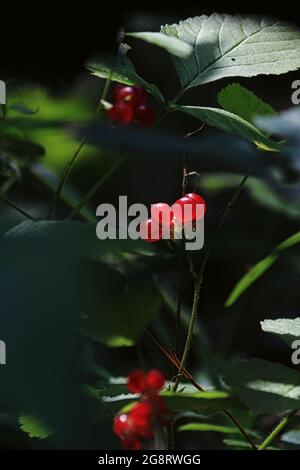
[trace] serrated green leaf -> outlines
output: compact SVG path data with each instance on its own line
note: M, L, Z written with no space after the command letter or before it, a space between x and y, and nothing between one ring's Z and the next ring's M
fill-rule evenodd
M230 364L224 378L225 384L232 388L235 393L255 415L284 412L288 410L294 410L300 408L300 372L280 364L258 359L252 359L250 360L240 360Z
M266 319L260 322L262 330L276 335L283 339L290 347L295 340L300 338L300 318L289 319L287 318L281 318L274 320L270 319Z
M185 89L226 77L239 76L249 77L261 74L282 74L300 68L300 32L297 27L275 19L251 16L232 15L214 13L210 16L203 15L198 17L189 18L176 24L162 26L161 30L164 34L175 37L192 45L194 51L192 55L186 59L172 57L183 87Z
M44 439L55 433L50 428L38 418L31 415L21 415L18 420L19 422L20 428L32 438L35 438Z
M114 56L106 54L108 55L98 57L91 60L86 64L87 69L91 71L94 76L106 79L110 77L112 81L128 85L140 85L148 92L156 98L162 107L163 107L166 101L156 85L149 83L145 80L137 73L131 60L124 54L117 62Z
M140 39L149 43L160 47L166 50L170 53L176 56L183 58L187 58L194 51L191 45L175 37L166 35L158 32L139 32L137 33L128 33L125 35Z
M218 101L224 110L239 116L248 122L253 123L254 119L259 116L269 116L276 115L276 113L272 106L268 104L258 97L252 92L238 83L232 83L220 91L218 95Z
M240 279L231 292L225 303L225 306L228 307L232 306L241 295L258 279L274 264L283 251L299 243L300 241L300 232L298 232L293 235L275 247L274 252L270 255L260 261L255 265Z
M281 145L270 139L259 129L249 122L237 115L222 109L216 108L193 106L185 106L173 105L172 109L186 113L202 121L209 125L233 134L235 134L249 141L262 144L275 151L281 149Z

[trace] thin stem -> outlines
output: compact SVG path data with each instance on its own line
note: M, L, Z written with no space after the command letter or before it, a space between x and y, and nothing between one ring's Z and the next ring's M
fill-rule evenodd
M280 422L274 429L267 437L258 448L258 450L265 450L269 445L278 435L283 429L291 420L296 414L298 410L295 410L290 412L287 416L280 421Z
M92 187L86 194L79 203L72 211L68 217L68 219L73 219L80 211L89 201L96 193L99 189L114 172L121 164L125 159L126 158L122 158L113 163L110 167L96 182Z
M228 417L235 425L240 431L251 446L253 450L257 450L257 448L255 444L252 440L250 436L248 434L243 428L241 424L239 422L228 410L224 409L223 411Z
M36 221L36 219L27 212L21 208L19 207L11 201L6 198L2 197L1 198L1 199L4 203L8 205L21 214L26 218L33 221Z
M215 232L210 244L204 256L200 269L198 273L194 273L194 295L193 304L190 322L187 335L184 349L182 357L178 371L178 375L173 388L175 392L179 384L183 369L186 363L191 346L193 336L194 326L196 322L201 289L203 283L204 271L213 248L218 234L225 222L234 204L238 198L248 178L248 174L246 174L242 180L239 186L236 190L233 196L228 204L218 225Z
M177 355L179 353L180 343L180 329L181 319L182 297L182 288L183 266L183 257L181 252L178 258L177 266L176 279L176 299L175 322L175 335L174 350Z

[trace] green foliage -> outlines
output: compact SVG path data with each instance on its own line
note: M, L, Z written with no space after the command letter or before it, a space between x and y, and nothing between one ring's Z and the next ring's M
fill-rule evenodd
M208 431L221 433L228 434L239 434L239 430L237 428L233 427L215 424L209 423L204 423L190 422L192 423L187 423L182 425L178 427L178 431L195 431L199 432L199 431L203 432Z
M91 71L94 76L106 79L110 78L112 81L129 85L133 85L137 84L142 86L146 90L157 99L162 107L164 104L164 99L156 85L149 83L140 76L137 73L131 60L124 54L117 60L112 56L107 54L93 59L86 64L87 69Z
M193 49L191 45L177 38L172 36L168 36L164 34L155 32L139 32L137 33L127 33L127 36L133 37L144 41L149 43L160 47L166 50L171 54L182 58L186 58L192 54Z
M53 434L53 431L46 426L45 424L40 421L40 419L30 415L21 415L19 418L19 422L20 428L32 438L35 438L44 439L48 437Z
M300 338L300 318L291 319L285 318L280 318L275 320L267 319L261 322L261 327L263 331L271 333L276 335L282 339L283 339L290 347L295 340Z
M175 24L162 26L161 31L165 34L182 40L193 46L194 53L185 59L172 56L177 71L181 81L182 88L185 89L223 78L237 76L249 77L264 74L271 74L278 75L300 68L300 33L297 27L269 18L221 14L215 13L210 16L203 15L199 17L190 18Z
M284 412L300 408L300 376L299 372L280 364L258 359L252 359L250 360L239 360L231 364L224 376L224 380L227 385L233 388L234 392L255 415Z
M260 261L255 265L241 278L233 289L226 301L225 306L228 307L232 306L241 295L258 279L273 265L281 254L287 249L299 243L300 241L300 232L298 232L293 235L275 247L273 253Z
M218 95L218 101L224 110L237 115L249 122L252 123L256 117L265 115L272 116L276 114L276 113L272 106L266 103L252 92L238 83L232 83L220 91Z
M184 112L200 120L213 127L238 135L243 138L250 141L264 146L269 149L276 150L281 149L281 145L270 139L255 126L238 115L221 109L195 106L174 106L173 104L172 109Z

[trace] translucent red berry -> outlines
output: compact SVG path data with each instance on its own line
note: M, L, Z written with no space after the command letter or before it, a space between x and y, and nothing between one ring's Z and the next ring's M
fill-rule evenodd
M124 450L137 450L141 449L142 445L140 441L137 438L133 437L129 437L124 439L121 441L121 448Z
M184 196L190 198L196 200L197 204L202 204L203 206L203 215L205 214L206 210L206 204L204 199L199 195L195 193L189 193Z
M148 219L140 224L140 235L142 239L150 243L155 242L161 239L162 235L162 228L151 219Z
M185 222L190 222L202 217L204 215L200 209L200 204L203 204L202 199L200 203L196 198L189 195L186 195L176 201L172 207L176 219L183 224ZM196 210L198 206L198 211Z
M146 380L148 388L154 391L158 391L164 387L165 382L165 378L164 375L158 370L154 369L149 371L146 375Z
M133 111L131 107L123 101L119 101L121 102L118 102L114 105L107 111L107 115L109 120L112 124L119 125L127 125L131 123L133 119Z
M158 204L153 204L151 207L151 217L153 221L160 225L170 226L172 221L174 218L174 213L173 211L168 204L164 203L156 203Z
M134 118L138 125L142 127L147 127L145 128L151 127L155 124L156 118L156 117L155 113L153 109L150 105L145 103L146 104L142 104L136 108L134 116Z
M127 384L128 390L132 393L142 393L146 390L147 386L146 376L144 372L140 369L136 369L131 372L128 378L128 382Z
M118 436L121 437L126 435L129 431L129 426L128 415L124 413L119 415L118 415L114 418L113 429L114 433Z
M147 94L145 90L140 86L136 85L137 86L130 86L118 84L113 90L113 99L117 102L124 101L133 108L135 108L144 103L147 99Z
M152 437L154 433L152 423L153 425L153 410L151 402L149 400L145 401L140 401L134 405L130 412L130 424L131 432L135 435L142 437Z

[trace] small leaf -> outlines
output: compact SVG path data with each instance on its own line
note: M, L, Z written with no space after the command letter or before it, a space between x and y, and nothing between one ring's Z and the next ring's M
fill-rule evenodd
M300 408L300 372L280 364L258 359L252 359L250 360L239 360L234 362L228 366L228 370L224 378L225 384L232 388L235 393L255 415L278 413Z
M184 425L179 426L177 430L180 431L207 431L218 432L228 434L239 434L240 432L237 428L215 424L207 423L195 423L191 422L193 423L182 424Z
M160 47L168 51L169 53L182 58L187 58L192 53L193 49L191 45L175 37L166 35L158 32L139 32L137 33L127 33L126 35L139 39L143 40L149 43Z
M156 85L149 83L140 76L138 75L132 62L126 55L122 55L122 57L117 61L113 55L105 55L104 56L100 56L89 61L86 65L87 69L91 71L94 76L106 79L110 77L112 81L128 85L140 85L147 91L157 99L161 106L164 106L165 101L163 96Z
M41 420L31 415L21 415L19 418L19 422L20 428L32 438L35 438L44 439L55 433L48 427L48 426L41 422Z
M276 113L272 106L266 103L252 92L238 83L233 83L221 90L218 95L218 101L224 110L230 112L239 116L248 122L253 123L255 117L267 115L269 116L276 115Z
M261 321L261 327L263 331L267 332L272 333L280 337L290 346L291 346L295 339L300 338L300 318L291 319L285 318L281 318L274 320L270 319L266 319L263 321Z
M290 430L285 433L281 435L281 440L284 442L289 444L300 445L300 429L293 429L295 430Z
M278 150L282 147L278 143L270 139L255 126L241 117L237 115L222 109L216 108L193 106L185 106L173 105L172 109L184 112L209 125L233 134L235 134L249 141L260 143L273 150Z
M225 306L228 307L232 306L241 295L258 279L275 263L284 250L289 248L299 243L300 241L300 232L298 232L293 235L278 245L276 247L273 253L260 261L255 265L240 279L231 292L225 303Z

